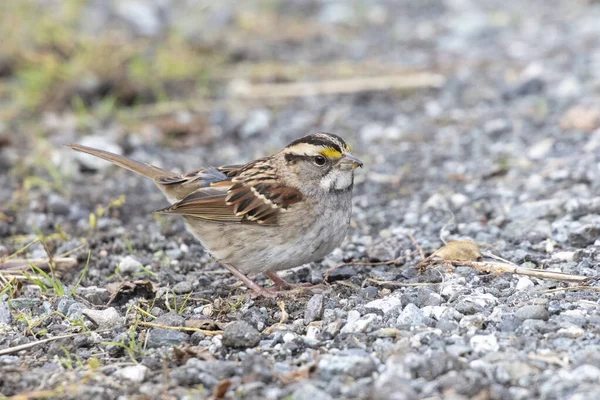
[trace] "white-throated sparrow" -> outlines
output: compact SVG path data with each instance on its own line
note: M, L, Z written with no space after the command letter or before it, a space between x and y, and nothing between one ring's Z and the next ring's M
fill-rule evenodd
M246 275L263 273L279 287L291 287L274 272L296 267L323 258L341 243L346 234L350 219L354 170L363 163L351 154L349 146L339 136L328 133L314 133L296 140L276 154L241 165L234 165L203 169L180 175L151 165L138 162L119 155L75 144L68 145L73 149L96 156L152 179L173 205L157 212L182 215L187 228L202 244L220 264L244 282L249 288L262 295L271 296L277 293L261 287Z

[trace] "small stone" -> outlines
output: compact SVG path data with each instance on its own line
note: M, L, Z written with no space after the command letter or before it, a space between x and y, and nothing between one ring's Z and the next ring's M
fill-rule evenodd
M480 353L495 352L499 350L499 345L497 339L494 335L474 335L470 340L470 344L474 351Z
M308 326L306 333L306 335L305 335L307 339L312 341L316 341L318 340L318 336L321 332L321 331L318 327L314 326Z
M295 390L292 394L291 397L292 400L334 400L331 396L325 392L317 388L312 384L308 382L303 382L300 387Z
M396 322L398 326L415 326L424 325L424 321L425 317L423 311L413 304L409 302L405 307L398 317Z
M564 130L573 130L591 132L600 127L600 109L596 108L591 108L579 105L571 108L563 115L560 121L560 127Z
M600 225L586 224L576 229L568 234L568 240L570 245L580 248L584 248L590 245L594 244L594 242L600 238Z
M328 277L328 282L333 282L341 280L345 280L350 278L356 275L356 270L354 267L350 266L342 266L344 267L337 268L332 271Z
M377 316L374 314L367 314L362 317L356 320L350 321L342 328L341 333L353 333L366 332L372 326L373 322L377 320Z
M11 309L22 310L26 309L30 309L40 304L40 299L32 298L27 298L23 297L21 298L17 298L9 300L8 301L8 305L9 305Z
M193 288L192 287L192 283L191 283L187 281L181 281L174 285L172 289L175 294L186 294L192 292Z
M304 315L304 323L308 324L314 321L320 320L322 318L324 309L324 296L321 294L316 294L311 297L307 304Z
M145 379L149 368L143 365L139 364L122 368L115 371L112 376L123 380L127 380L136 383L142 383Z
M122 259L118 265L119 272L123 274L133 275L142 271L144 266L137 260L131 256L127 256Z
M8 305L5 301L0 301L0 326L6 326L10 325L12 318L9 306Z
M293 342L296 339L297 335L291 332L288 332L284 334L282 339L284 343L289 343Z
M516 290L520 291L524 291L534 286L534 285L533 281L529 278L525 276L519 278L517 283L516 286Z
M189 341L189 335L184 332L174 330L159 328L155 328L150 330L147 342L147 348L158 348L168 346L168 347L172 346L181 345L181 344Z
M246 321L236 321L226 326L223 333L222 342L224 346L229 347L242 349L247 348L256 347L260 341L260 333Z
M169 312L161 315L152 322L156 324L170 326L175 327L179 327L184 326L185 319L174 311Z
M385 314L397 308L402 306L401 296L401 292L395 292L381 299L374 300L366 304L365 307L367 309L374 309L382 311Z
M518 309L515 313L516 317L522 320L530 319L539 320L548 320L549 314L545 306L537 305L527 305Z
M516 329L520 327L522 323L521 319L512 314L508 314L502 316L500 321L498 325L498 329L503 332L512 332L516 331Z
M320 359L318 365L317 370L324 378L328 379L336 375L348 375L356 379L359 378L369 376L377 369L374 361L366 352L364 355L323 355Z
M103 310L85 309L82 310L82 314L84 315L97 325L99 329L111 329L119 325L123 324L124 320L119 313L114 307L111 307Z

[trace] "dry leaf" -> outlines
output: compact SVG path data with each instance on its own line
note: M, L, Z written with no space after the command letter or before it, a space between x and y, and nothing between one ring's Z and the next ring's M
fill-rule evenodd
M474 241L467 240L450 241L444 246L433 253L429 258L430 259L435 258L444 260L461 261L481 261L483 258L478 246Z
M225 395L227 391L232 384L231 380L229 379L225 379L221 381L220 381L214 389L213 394L210 398L210 399L215 400L224 398Z
M106 304L109 305L114 302L120 303L126 301L133 297L154 298L155 291L153 283L148 280L138 280L136 281L126 281L108 284L106 288L111 294L110 301Z

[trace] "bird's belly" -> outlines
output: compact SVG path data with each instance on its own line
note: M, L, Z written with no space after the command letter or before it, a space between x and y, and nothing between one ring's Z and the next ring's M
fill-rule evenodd
M288 269L303 265L323 258L339 245L345 237L348 228L350 216L350 207L340 207L336 209L324 210L319 213L312 213L301 219L291 215L289 220L282 220L278 226L270 226L208 223L203 221L186 219L186 225L189 231L198 239L217 261L233 265L244 274L255 274L265 272L271 272ZM296 221L292 226L290 220Z

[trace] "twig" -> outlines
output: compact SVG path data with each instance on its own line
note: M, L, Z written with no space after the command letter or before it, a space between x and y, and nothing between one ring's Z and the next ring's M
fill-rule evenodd
M370 278L368 278L364 281L371 283L382 286L386 285L390 286L399 287L414 287L427 286L438 285L441 283L437 282L437 283L432 282L410 283L404 283L392 281L382 281Z
M408 236L415 247L419 253L421 260L425 260L426 257L424 252L423 250L418 243L415 238L411 233L408 233Z
M239 85L231 89L232 96L243 98L283 98L322 95L344 94L371 91L394 90L409 90L423 88L438 88L443 86L446 81L445 77L439 74L424 72L404 75L395 75L329 80L310 82L302 82L271 84L257 84Z
M552 293L564 291L578 291L583 290L600 291L600 287L586 286L572 286L570 287L558 288L540 291L539 293L543 294L547 294Z
M285 302L281 300L277 302L277 306L278 305L280 309L282 314L279 322L271 326L265 330L265 334L269 334L274 330L279 327L284 326L284 324L287 320L289 315L288 314L285 307Z
M145 326L154 328L158 328L171 330L184 331L199 332L203 333L207 335L217 335L222 334L222 331L213 331L205 330L197 328L189 327L181 327L164 325L150 322L137 321L137 325Z
M46 269L50 268L50 259L39 259L19 259L7 260L1 263L0 264L0 270L8 270L13 271L25 268L26 269L30 269L30 264L34 264L42 269ZM54 258L53 261L56 269L62 271L67 270L78 264L76 258L66 257L62 257L60 258Z
M69 338L81 335L81 333L74 333L76 334L71 334L59 336L54 337L37 341L24 344L12 347L6 349L0 350L0 356L5 355L12 354L24 350L34 347L38 345L58 340L62 339Z
M503 274L501 273L510 273L520 275L530 276L538 278L549 279L571 282L583 282L588 280L591 278L585 276L568 274L560 272L548 271L520 267L506 263L486 261L470 261L448 260L431 260L430 264L447 264L455 266L467 266L475 269L480 272Z
M327 283L329 277L332 272L337 269L342 267L351 265L356 266L372 266L387 265L396 264L408 257L416 253L417 251L415 250L410 253L399 257L395 259L377 262L348 262L339 264L327 270L323 279L323 282Z
M28 248L39 241L39 238L37 238L33 240L20 249L13 253L5 257L0 259L0 263L2 263L11 258L23 252Z

